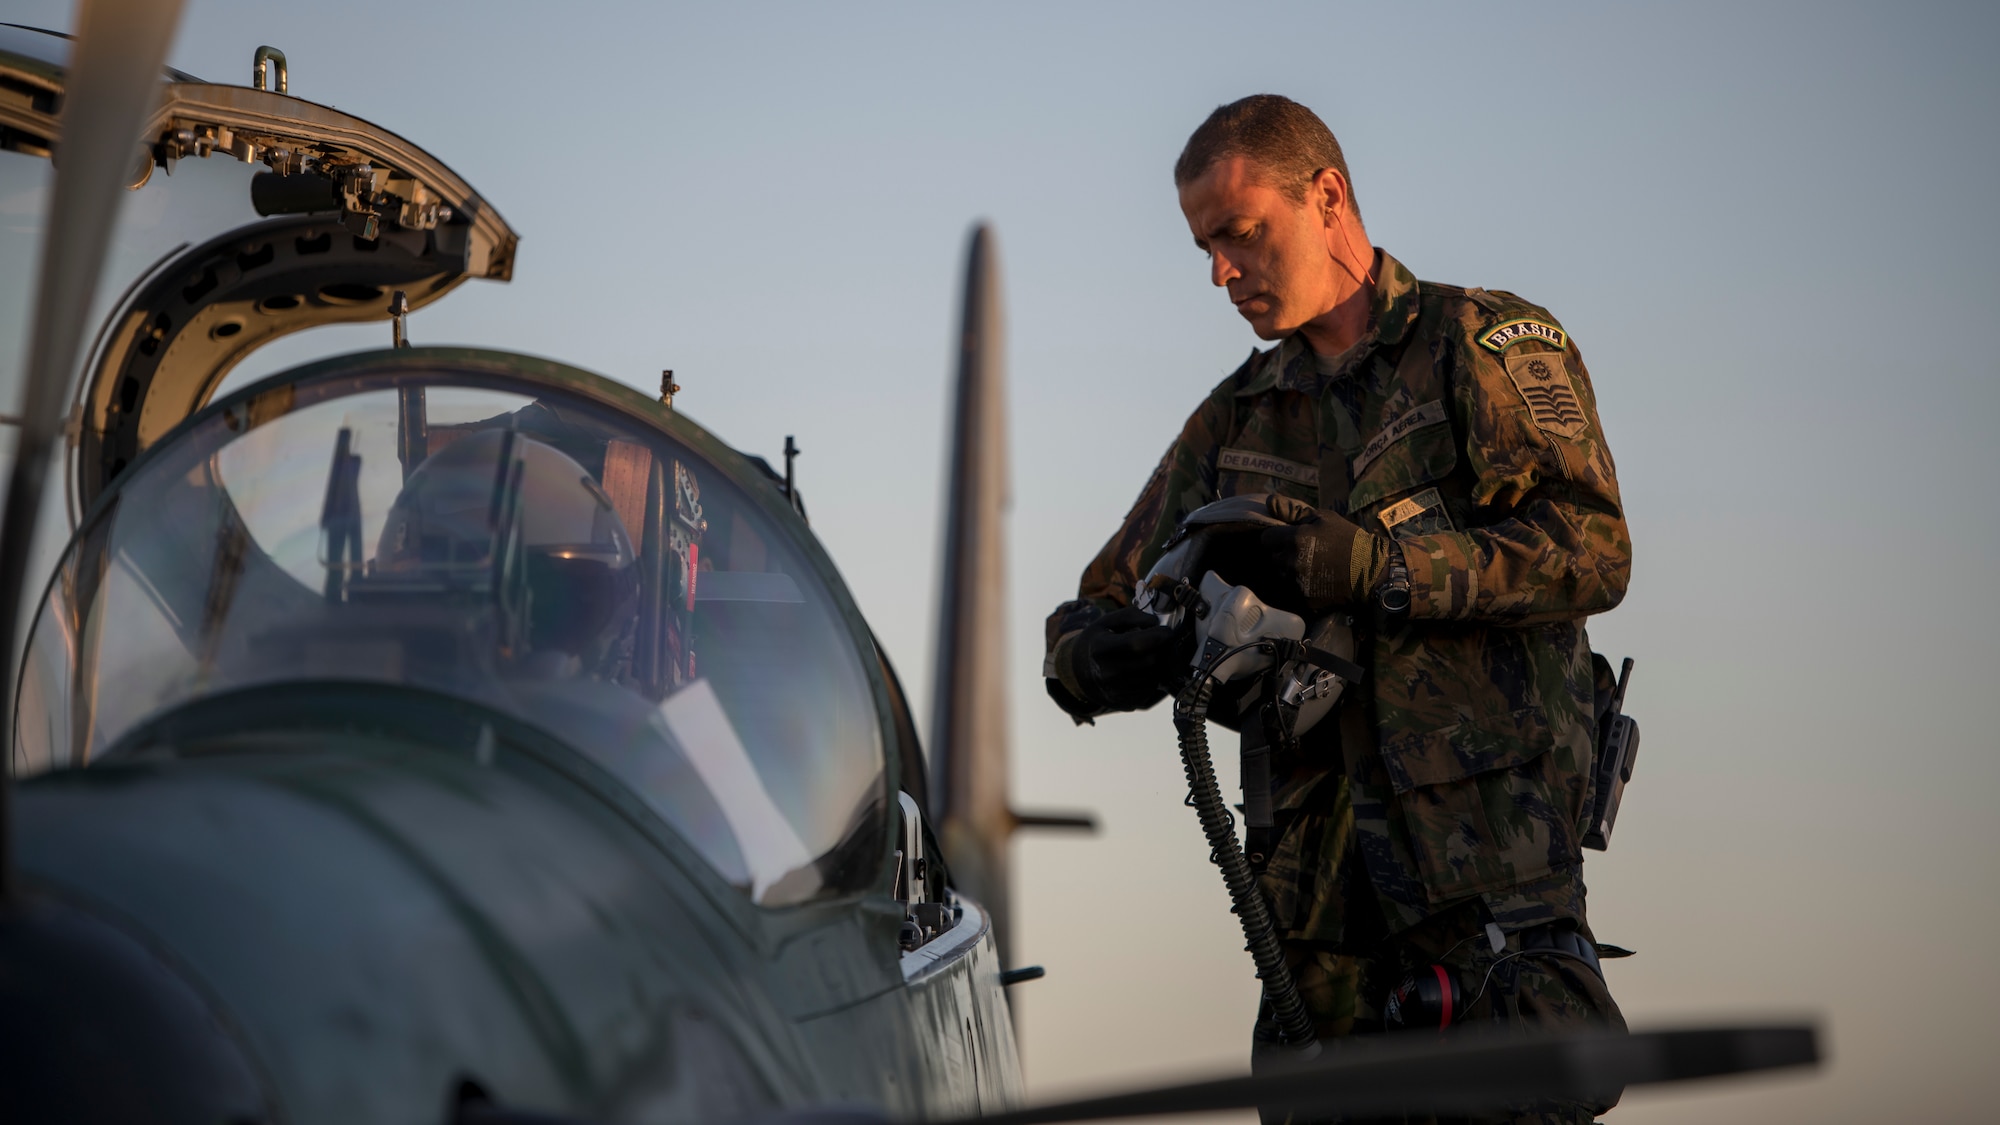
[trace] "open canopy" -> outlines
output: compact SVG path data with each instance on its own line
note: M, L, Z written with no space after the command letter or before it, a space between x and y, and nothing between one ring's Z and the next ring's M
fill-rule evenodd
M387 319L391 292L403 290L413 311L445 295L468 277L509 280L518 238L495 211L442 162L403 138L351 115L273 90L205 83L174 70L162 75L161 101L133 149L131 187L92 306L86 335L93 343L75 377L79 416L71 430L73 516L153 441L208 401L229 371L257 347L288 334L325 324ZM67 38L0 24L0 339L24 340L53 182L52 154L60 151ZM0 348L0 399L21 401L23 353Z

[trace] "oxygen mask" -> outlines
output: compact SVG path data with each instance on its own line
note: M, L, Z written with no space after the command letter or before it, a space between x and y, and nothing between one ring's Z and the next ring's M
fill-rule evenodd
M1351 617L1338 612L1312 620L1266 602L1254 589L1261 568L1254 547L1257 532L1286 524L1270 513L1270 494L1246 494L1215 501L1188 514L1137 591L1135 605L1156 615L1165 626L1180 627L1190 621L1196 638L1191 675L1217 686L1268 678L1286 731L1294 738L1329 715L1346 684L1360 680ZM1266 698L1254 683L1250 691L1232 693L1244 710Z

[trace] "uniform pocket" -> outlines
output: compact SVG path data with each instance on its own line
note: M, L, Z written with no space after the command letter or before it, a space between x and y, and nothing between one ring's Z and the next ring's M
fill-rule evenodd
M1304 484L1288 479L1274 477L1247 471L1222 471L1217 474L1216 499L1265 493L1275 493L1312 504L1317 503L1318 491L1316 484Z
M1371 457L1369 448L1355 459L1356 480L1348 501L1350 513L1360 513L1385 500L1447 477L1457 464L1457 447L1453 429L1439 408L1436 422L1416 429L1383 447Z
M1519 765L1537 757L1555 745L1555 735L1544 707L1535 704L1466 721L1431 730L1383 740L1383 755L1394 788L1399 792L1461 780L1478 774Z
M1398 637L1378 637L1374 654L1378 745L1429 899L1440 902L1484 891L1505 889L1544 875L1556 864L1574 862L1581 783L1588 753L1588 716L1579 689L1588 690L1588 651L1574 622L1527 629L1450 626L1410 629Z
M1399 795L1399 802L1428 899L1439 903L1478 893L1505 890L1546 874L1558 865L1572 862L1576 851L1572 826L1554 776L1554 755L1542 754L1527 762L1447 783L1422 786Z
M1557 741L1550 705L1568 701L1565 654L1550 644L1544 630L1441 625L1411 628L1395 637L1377 635L1372 657L1379 744L1392 786L1399 793L1520 764L1549 749Z
M1337 774L1320 777L1301 808L1288 816L1289 821L1260 880L1277 929L1289 940L1336 941L1342 937L1342 900L1338 882L1354 830L1354 814L1347 779Z

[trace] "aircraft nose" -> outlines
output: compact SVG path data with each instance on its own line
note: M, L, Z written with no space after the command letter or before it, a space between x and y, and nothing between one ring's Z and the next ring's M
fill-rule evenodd
M30 893L0 909L0 1121L66 1121L80 1125L144 1120L199 1125L251 1125L276 1120L258 1072L215 1008L178 971L140 941L105 920L58 900Z
M619 1119L720 1120L778 1102L796 1070L784 1012L740 937L733 893L672 835L609 802L615 791L580 774L585 759L543 734L456 699L360 684L322 684L218 697L174 713L145 752L110 753L90 768L54 772L23 783L13 801L22 875L49 897L89 903L207 997L277 1108L270 1114L194 1114L205 1125L339 1125L361 1121L431 1121L469 1085L501 1106ZM73 983L36 1002L46 1011L94 994L87 965L52 974ZM0 991L0 1026L16 1041L35 1025ZM177 1079L175 1068L133 1072L109 1072L137 1090ZM130 1054L168 1033L141 1033L165 1019L132 1017ZM0 977L44 972L0 947ZM0 1120L74 1120L70 1115L4 1114L10 1090L0 1089ZM127 1018L76 1014L76 1034ZM340 713L369 716L364 729L329 729ZM180 1120L155 1114L108 1112L102 1120ZM19 1064L0 1058L0 1088Z

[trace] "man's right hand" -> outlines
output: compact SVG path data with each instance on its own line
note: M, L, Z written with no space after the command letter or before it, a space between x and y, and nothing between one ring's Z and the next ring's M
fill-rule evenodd
M1165 626L1153 614L1132 606L1106 614L1059 644L1053 662L1061 687L1093 713L1110 710L1133 710L1148 707L1164 696L1175 674L1187 665L1192 657L1193 631Z

